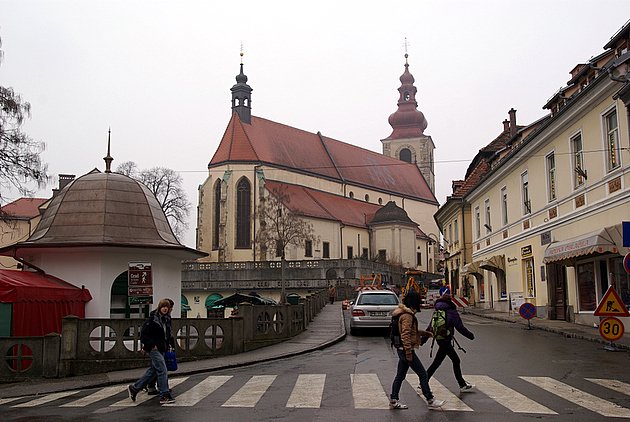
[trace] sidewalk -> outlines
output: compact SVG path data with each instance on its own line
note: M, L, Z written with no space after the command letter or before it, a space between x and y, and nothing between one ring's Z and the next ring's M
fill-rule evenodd
M284 342L251 351L238 354L197 361L178 363L178 370L172 375L177 376L194 374L242 366L250 364L285 358L325 348L344 339L346 333L341 300L332 305L326 305L313 320L304 332ZM101 374L95 374L57 379L39 379L7 384L0 384L0 398L51 393L55 392L104 386L108 385L135 382L144 372L147 368L138 368L127 370L117 371Z
M530 320L530 324L533 329L543 330L561 335L567 338L575 338L600 343L603 345L610 345L610 343L602 338L597 327L582 325L564 321L544 319L536 317ZM518 314L510 314L489 309L475 308L468 307L463 310L462 314L474 315L486 318L508 322L522 325L527 328L528 322ZM630 350L630 332L627 332L622 338L614 342L615 347L626 351ZM625 323L626 318L621 320Z
M325 306L309 325L306 331L285 342L244 353L197 361L180 363L175 376L187 375L236 367L289 357L325 348L344 339L346 333L341 301L331 305ZM49 393L134 382L143 374L144 368L57 379L38 379L9 384L0 384L0 398ZM561 321L535 318L531 320L531 328L557 333L565 337L582 339L607 345L611 344L601 337L597 328ZM512 315L490 309L466 308L462 313L521 325L527 327L527 321L518 315ZM616 346L626 352L630 349L630 333L615 342Z

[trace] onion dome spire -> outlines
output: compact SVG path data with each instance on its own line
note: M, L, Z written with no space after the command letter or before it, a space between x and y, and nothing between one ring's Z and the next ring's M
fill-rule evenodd
M390 115L388 120L393 129L393 131L387 139L401 139L422 136L428 124L426 119L423 113L417 109L418 104L416 100L417 89L414 85L415 80L413 76L409 71L408 54L405 52L405 69L400 78L401 85L398 89L399 93L398 107L397 111Z
M251 124L251 94L253 90L247 83L248 78L243 71L243 56L242 45L240 54L241 58L240 68L240 72L236 77L236 84L231 88L232 96L232 111L237 113L243 123Z

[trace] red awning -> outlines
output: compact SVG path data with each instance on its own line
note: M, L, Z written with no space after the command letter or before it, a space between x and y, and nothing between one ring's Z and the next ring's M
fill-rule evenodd
M10 304L12 309L11 318L11 336L41 336L51 333L61 333L62 325L62 320L65 316L74 315L80 318L85 318L85 303L92 299L90 292L84 288L79 288L56 277L44 274L27 271L0 270L0 302Z
M28 271L0 270L0 302L10 303L21 302L69 301L89 302L92 298L88 289L77 287L56 277L50 275Z

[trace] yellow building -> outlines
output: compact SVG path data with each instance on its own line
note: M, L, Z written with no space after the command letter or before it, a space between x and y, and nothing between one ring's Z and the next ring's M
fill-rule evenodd
M471 257L460 267L459 278L474 287L474 298L479 306L505 311L516 311L519 304L525 301L536 305L539 317L574 321L585 324L600 322L593 312L609 285L615 287L626 306L630 305L630 277L622 268L623 255L630 251L622 245L621 222L630 220L630 163L628 122L630 99L629 63L630 59L630 25L625 25L604 47L605 51L573 69L568 83L543 106L551 112L548 116L510 135L503 146L485 160L486 169L478 180L473 180L461 198L470 209L470 219L462 224L471 230ZM453 217L444 211L442 229L452 223Z

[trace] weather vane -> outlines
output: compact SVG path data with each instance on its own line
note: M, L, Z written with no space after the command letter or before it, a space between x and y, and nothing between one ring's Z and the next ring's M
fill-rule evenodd
M405 50L405 54L404 56L407 63L408 53L408 47L410 44L407 39L407 37L404 38L404 43L403 45Z

